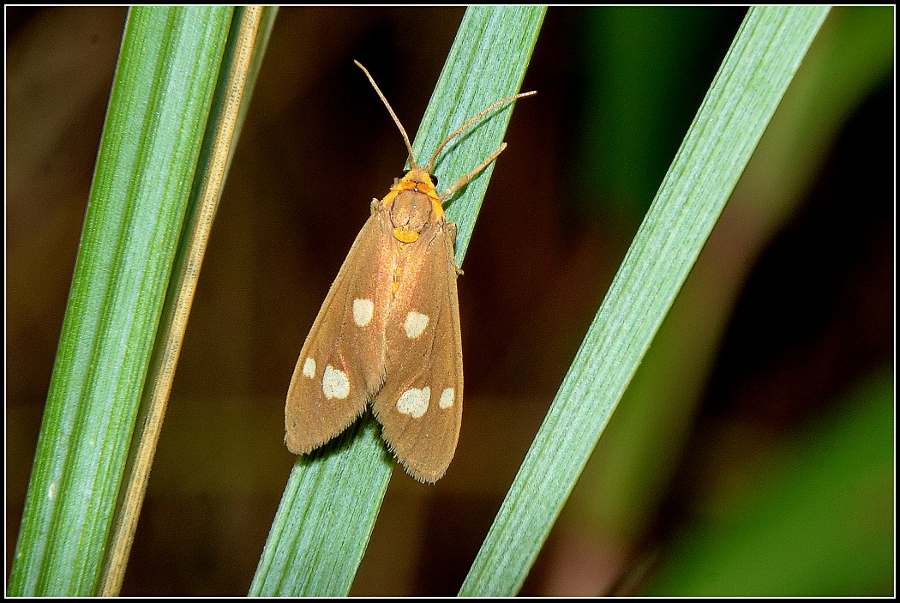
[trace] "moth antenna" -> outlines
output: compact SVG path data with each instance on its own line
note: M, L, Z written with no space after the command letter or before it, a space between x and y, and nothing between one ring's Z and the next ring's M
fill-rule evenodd
M441 194L440 201L442 205L454 192L468 184L473 177L485 169L491 163L504 151L507 146L507 143L503 142L497 150L481 164L469 173L463 176Z
M385 97L366 68L362 64L355 60L354 62L364 73L380 98L383 102L401 133L409 153L410 161L412 167L417 168L414 155L410 141L406 132L398 118Z
M507 103L520 98L534 95L537 91L524 92L498 101L472 118L462 126L455 131L441 143L433 155L426 168L426 172L431 173L436 159L445 146L453 139L471 126L480 119L490 112ZM488 161L473 173L481 171L491 161ZM495 158L502 150L502 148L491 157Z

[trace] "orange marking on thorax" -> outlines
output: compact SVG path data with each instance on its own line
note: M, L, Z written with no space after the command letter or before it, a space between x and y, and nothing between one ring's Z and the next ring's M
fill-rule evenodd
M390 191L382 200L382 205L387 208L391 207L396 197L400 192L407 191L411 191L426 195L432 202L436 219L440 219L444 217L444 211L441 204L440 198L433 184L429 175L423 170L418 168L409 171Z

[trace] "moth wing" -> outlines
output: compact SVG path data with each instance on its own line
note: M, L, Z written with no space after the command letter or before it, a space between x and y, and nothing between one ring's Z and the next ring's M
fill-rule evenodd
M301 351L288 391L285 410L286 442L288 448L295 454L308 453L342 432L365 410L368 398L381 387L385 370L385 324L391 296L391 278L388 255L390 247L383 238L390 235L386 212L373 203L373 212L361 230L328 293Z
M374 412L382 426L382 436L409 474L420 481L435 482L445 473L454 455L458 440L462 413L463 375L457 289L457 271L454 258L455 226L441 221L425 229L410 250L386 326L386 374L384 386L373 401Z

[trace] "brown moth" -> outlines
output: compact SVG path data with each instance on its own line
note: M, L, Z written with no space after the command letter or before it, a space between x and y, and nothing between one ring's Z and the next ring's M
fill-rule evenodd
M442 204L492 162L505 149L505 142L479 166L438 196L431 173L436 158L446 144L486 114L504 104L535 92L516 95L499 101L456 130L438 148L424 169L417 166L408 136L369 72L357 61L399 128L409 153L411 169L382 200L372 199L370 216L357 237L328 294L301 351L287 395L285 417L287 447L295 454L307 454L338 435L372 404L385 441L409 474L422 482L435 482L445 474L456 450L462 415L463 372L457 289L458 270L454 257L456 225L446 221Z

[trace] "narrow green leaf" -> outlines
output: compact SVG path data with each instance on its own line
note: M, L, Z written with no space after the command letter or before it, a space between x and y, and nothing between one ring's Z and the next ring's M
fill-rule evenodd
M210 104L232 12L231 8L139 8L129 13L88 206L82 237L7 593L18 596L89 596L95 593L138 406Z
M751 8L671 166L642 225L536 437L461 590L461 595L508 596L517 593L612 413L696 259L786 89L829 9L817 7L788 8Z
M120 591L163 423L199 275L230 161L238 139L237 133L243 113L250 100L255 76L277 8L243 7L235 10L220 66L218 80L206 123L192 188L183 220L183 225L138 412L137 430L132 438L125 475L114 518L114 528L111 534L98 589L100 596L117 596Z
M355 427L316 453L298 458L289 480L249 594L263 596L342 596L348 593L369 538L395 462L382 443L375 421L368 412ZM468 8L413 146L418 158L423 162L445 136L497 100L514 94L522 82L545 12L543 8ZM507 106L484 120L481 126L472 128L447 148L435 167L442 183L451 183L498 149L513 109ZM490 167L452 200L447 214L458 223L457 260L461 263L490 175Z

